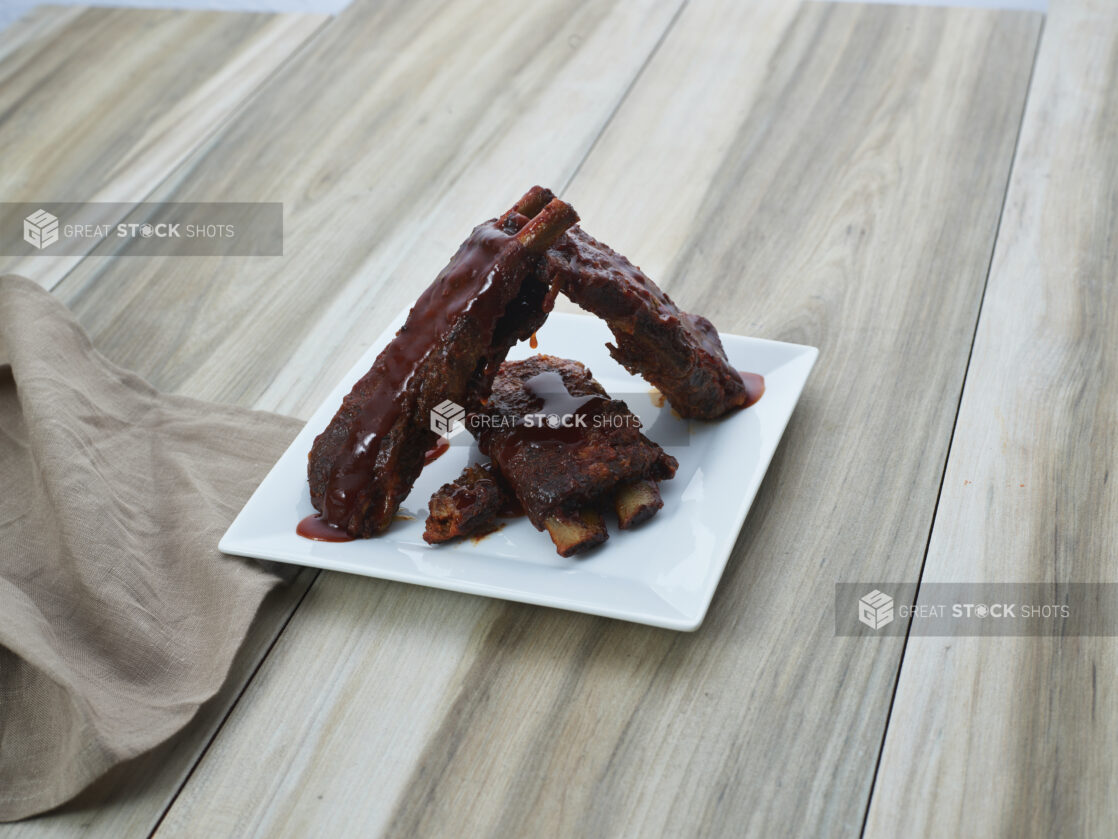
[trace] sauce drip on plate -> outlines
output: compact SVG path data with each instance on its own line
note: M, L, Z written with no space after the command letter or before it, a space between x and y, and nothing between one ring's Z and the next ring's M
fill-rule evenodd
M335 542L345 542L354 540L345 531L327 522L318 513L303 518L296 527L296 533L300 536L314 541Z
M759 374L738 370L746 389L747 397L746 401L742 407L747 408L760 400L765 390L765 382L764 377Z

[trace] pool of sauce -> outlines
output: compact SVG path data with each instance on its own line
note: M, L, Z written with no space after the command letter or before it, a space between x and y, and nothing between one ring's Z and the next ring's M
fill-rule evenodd
M333 542L345 542L354 540L345 531L325 521L320 514L314 514L301 519L296 528L296 533L305 538L316 541Z

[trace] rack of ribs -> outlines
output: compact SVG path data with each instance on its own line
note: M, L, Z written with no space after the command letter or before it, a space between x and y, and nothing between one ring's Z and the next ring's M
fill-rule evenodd
M509 348L541 327L554 301L557 280L548 280L543 265L547 248L579 219L573 208L542 190L525 195L512 211L476 227L445 268L419 298L398 333L377 358L369 371L356 383L325 430L314 441L307 463L311 500L325 522L353 536L368 537L386 529L423 468L425 453L438 439L428 424L431 410L446 399L476 410L488 394L491 382Z
M680 416L688 418L713 419L757 401L763 391L763 378L750 375L746 380L730 365L715 327L706 318L683 311L646 275L630 261L576 226L554 242L547 252L547 269L551 283L558 283L564 294L580 307L606 321L617 343L607 345L612 356L626 369L656 386ZM524 198L526 210L541 200L554 198L551 191L537 187Z
M549 533L560 555L567 556L592 548L609 538L600 510L612 502L622 528L630 528L651 517L663 505L655 482L672 478L678 462L641 433L639 421L622 401L612 399L583 364L544 355L502 364L485 406L469 417L468 426L478 440L480 450L491 458L500 478L476 466L468 467L460 478L438 490L432 498L425 540L436 543L472 532L474 527L487 525L506 502L510 490L533 526Z

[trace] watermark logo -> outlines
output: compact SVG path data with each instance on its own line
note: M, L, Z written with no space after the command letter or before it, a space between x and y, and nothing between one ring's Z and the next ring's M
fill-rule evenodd
M433 432L449 439L465 429L465 408L449 399L440 403L432 409L430 416L430 427Z
M999 583L871 581L835 582L835 635L867 638L893 636L963 637L968 636L1118 636L1118 583Z
M574 396L564 393L560 399L553 399L551 393L540 395L538 410L525 412L492 406L468 412L463 406L447 397L430 410L428 420L430 430L456 445L465 444L484 435L514 433L521 439L543 446L557 444L565 446L582 441L589 445L598 445L616 431L634 431L644 433L664 447L684 447L692 444L691 422L660 408L646 389L632 393L615 393L609 398ZM471 433L458 438L463 429ZM548 410L556 407L567 408L572 410Z
M203 203L197 202L37 202L0 203L0 256L84 256L95 251L106 256L282 256L283 206L277 202L256 203L234 202Z
M858 602L858 615L859 621L872 629L876 630L887 625L894 620L894 603L893 598L876 589L861 598Z
M23 224L23 240L40 250L58 241L59 237L59 221L57 217L40 208L25 218Z

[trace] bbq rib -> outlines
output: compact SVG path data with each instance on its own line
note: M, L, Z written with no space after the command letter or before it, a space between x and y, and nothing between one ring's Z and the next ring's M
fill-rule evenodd
M532 212L512 211L478 226L412 308L403 327L350 392L325 430L315 439L307 463L312 502L324 520L353 536L368 537L386 528L422 469L425 454L438 436L429 427L430 410L447 399L473 410L481 404L508 349L540 327L552 305L557 288L546 280L542 265L546 249L579 219L571 206L553 197L527 205L524 198L516 205Z
M433 494L429 502L429 511L423 536L425 541L431 544L443 543L456 538L482 533L491 528L497 516L508 512L515 502L510 490L491 464L474 464L466 467L461 475L453 481L444 485Z
M655 385L681 417L713 419L756 401L760 392L751 392L739 373L730 365L715 328L707 318L682 311L652 280L628 260L578 227L574 227L548 248L547 269L551 285L557 283L566 296L582 308L604 320L613 333L617 345L607 345L612 356L628 370ZM535 186L509 213L529 211L555 198L551 191Z
M581 363L540 354L526 360L504 363L495 379L485 408L469 417L469 428L477 437L481 451L490 457L535 528L548 530L560 554L567 556L602 543L608 536L598 508L606 503L614 503L624 527L630 527L651 516L662 504L653 482L673 477L678 462L641 433L639 421L622 401L612 399Z

